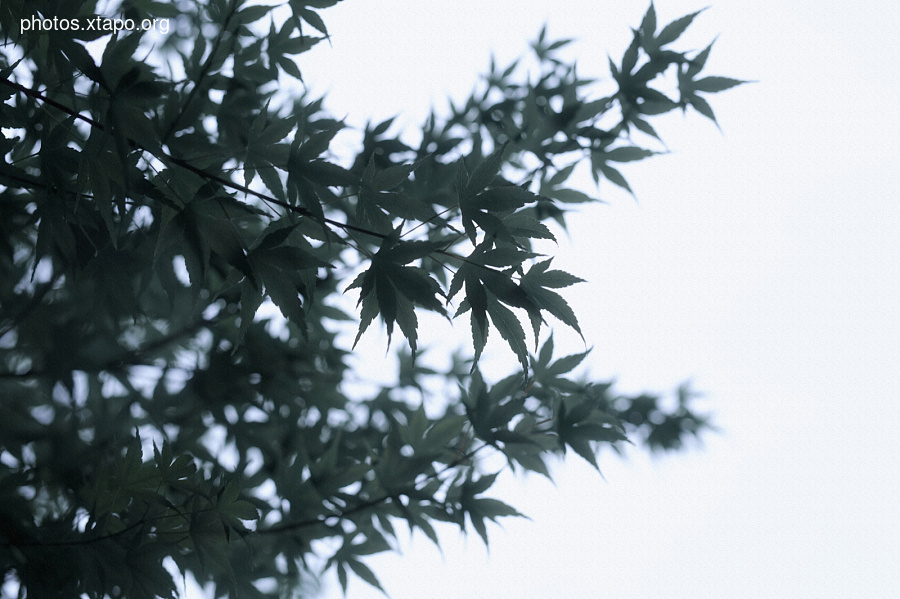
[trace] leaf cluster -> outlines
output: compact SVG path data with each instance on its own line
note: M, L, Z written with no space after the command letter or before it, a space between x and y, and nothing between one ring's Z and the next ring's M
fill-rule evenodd
M0 57L0 396L0 569L27 596L174 597L178 586L161 564L165 557L214 587L216 596L275 597L291 592L317 563L334 570L345 589L351 574L380 587L364 557L393 548L401 522L438 542L437 522L454 524L487 540L487 523L519 512L487 495L498 473L485 471L480 456L499 452L511 467L549 475L549 457L572 450L595 466L598 448L637 438L652 448L671 449L709 426L683 389L673 411L657 396L619 397L608 384L580 382L572 374L588 353L554 358L552 337L538 349L548 315L582 334L563 291L583 280L553 267L535 244L553 239L571 206L595 200L567 184L577 165L588 162L596 180L630 188L616 165L653 156L631 134L657 137L650 118L687 105L714 119L703 97L741 82L699 75L709 54L670 50L696 13L657 31L652 4L619 66L610 62L617 90L599 100L557 52L570 41L549 41L544 30L533 45L535 69L495 66L465 104L428 118L414 143L392 130L392 120L367 126L355 156L341 156L332 148L345 125L325 110L323 99L281 93L277 84L303 77L296 58L329 36L320 12L338 0L289 0L287 13L243 0L168 3L130 0L109 6L90 0L10 2L0 6L0 26L7 39ZM357 341L375 320L406 338L396 385L358 387L342 335L358 319ZM442 370L418 362L422 311L468 320L474 347ZM88 19L104 9L133 19L166 18L178 23L169 32L51 33L22 29L21 22L37 15ZM492 328L509 345L522 370L491 385L477 367ZM671 68L677 70L680 100L671 100L650 85ZM342 298L358 291L357 316Z

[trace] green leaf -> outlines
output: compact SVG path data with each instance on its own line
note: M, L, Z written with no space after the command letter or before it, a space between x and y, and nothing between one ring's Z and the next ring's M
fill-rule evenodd
M525 333L518 319L513 312L495 300L489 300L487 306L487 311L490 316L492 322L501 336L509 345L518 358L524 370L528 370L528 352L525 340Z
M300 17L326 36L329 35L324 22L318 14L314 11L302 8L296 12Z
M585 280L563 271L557 270L553 270L545 272L540 278L540 285L546 288L563 288L577 283L584 282Z
M548 192L547 195L564 203L589 203L600 202L601 200L592 197L578 190L565 188L558 188Z
M527 190L521 187L512 185L495 187L482 192L476 196L476 206L489 212L498 212L515 210L522 207L526 204L538 201L538 196Z
M499 500L491 498L480 498L475 500L479 514L493 521L500 517L508 517L512 516L519 517L525 517L523 514L505 503Z
M702 79L693 81L691 85L692 89L697 92L716 93L735 87L742 84L747 83L747 81L725 77L715 76L711 76Z
M234 349L235 353L242 343L258 309L262 303L264 296L260 289L248 278L243 281L241 286L240 315L241 320L237 342Z
M546 181L547 188L550 188L558 186L565 182L573 172L578 163L577 162L558 170ZM542 187L542 194L543 192L543 185Z
M695 95L692 95L687 98L687 102L694 108L704 116L713 121L718 127L718 124L715 116L713 110L706 100L699 96Z
M553 351L554 347L553 336L551 333L548 337L541 349L539 354L537 363L541 365L543 370L547 366L552 358Z
M342 128L342 124L341 126L332 127L311 135L299 145L295 160L299 163L307 162L317 158L327 150L332 140Z
M387 191L395 188L407 181L410 175L417 167L418 163L407 164L392 166L377 173L369 183L373 189L380 191Z
M508 144L503 144L490 155L476 166L466 184L464 194L467 197L473 197L488 186L499 173L503 162L503 156Z
M512 236L529 239L547 239L555 241L555 238L549 228L532 216L521 211L503 219L503 222L507 230Z
M344 594L345 597L346 595L348 580L345 564L340 562L337 565L337 571L339 583Z
M646 121L642 119L636 117L631 121L638 129L644 133L653 137L661 141L661 139L653 127Z
M274 7L266 5L258 5L244 8L234 15L233 22L246 25L254 22L268 15Z
M622 61L621 73L625 75L630 75L636 65L640 46L640 35L636 31L633 37L633 41L626 50L623 56Z
M578 366L587 356L590 352L590 350L584 352L563 357L554 362L546 368L546 373L550 376L558 377L560 375L568 373Z
M603 163L596 165L605 178L620 187L626 190L633 195L635 195L626 180L619 171Z
M689 60L686 72L687 76L691 78L695 77L702 70L705 65L715 40L712 41L706 48L697 54L694 58Z
M442 244L426 241L397 241L396 243L386 244L379 251L380 256L391 263L403 265L435 253L440 248Z
M494 267L504 267L518 265L527 260L535 257L539 255L532 252L527 252L511 247L501 247L486 252L477 256L473 256L470 258L473 262Z
M604 152L602 155L605 160L617 162L629 162L642 160L657 153L649 150L633 146L620 147Z
M265 285L265 290L273 302L280 310L285 318L289 319L303 331L306 327L306 317L304 308L296 285L285 278L283 272L270 266L263 266L258 270Z
M343 167L327 161L321 160L312 160L303 167L303 174L307 179L325 187L340 186L349 186L356 185L360 182L355 175Z
M577 318L574 312L562 296L554 292L537 287L526 286L523 282L523 287L525 287L532 302L541 310L546 310L562 322L577 332L583 337Z
M290 58L281 56L277 59L277 63L285 73L302 82L303 78L302 73L296 63Z
M467 421L467 417L463 415L454 416L446 413L440 420L433 423L427 431L425 437L429 445L444 446L461 434Z
M269 123L265 127L255 138L251 138L251 142L261 146L266 146L275 144L286 138L291 131L296 126L292 119L286 119L275 118Z
M662 29L656 39L658 47L662 47L678 39L692 22L696 16L706 10L706 8L700 10L675 20Z
M307 35L295 37L285 39L279 42L277 49L284 54L300 54L308 51L314 46L326 38L322 37L314 37Z
M547 52L552 51L563 47L569 44L575 40L569 39L562 39L556 41L552 43L547 47Z
M467 301L472 310L471 323L473 342L475 353L473 364L473 370L486 344L488 334L487 311L487 295L483 285L478 280L473 277L468 277L465 282L466 284Z
M370 568L360 561L354 560L349 560L346 562L353 572L367 583L387 595L380 582ZM346 591L346 586L344 583L343 587Z
M657 25L656 13L652 1L642 20L639 30L645 41L653 39Z

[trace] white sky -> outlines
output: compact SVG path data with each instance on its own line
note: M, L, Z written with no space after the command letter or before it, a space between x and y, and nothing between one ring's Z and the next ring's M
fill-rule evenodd
M900 597L900 318L900 198L891 183L899 156L900 4L892 1L718 1L688 29L683 48L700 48L720 33L706 72L760 81L710 97L724 133L698 114L664 116L656 126L673 152L623 169L640 201L606 188L600 192L611 204L588 208L572 222L571 245L563 239L556 264L591 281L568 293L593 351L589 371L599 379L617 377L623 390L668 391L690 378L723 432L706 436L704 447L654 460L634 450L626 461L603 455L604 480L574 456L556 470L556 487L537 477L505 479L493 493L531 516L532 521L507 519L491 529L490 553L474 534L466 540L454 528L442 528L443 555L419 534L403 546L404 555L383 555L368 561L394 599L517 598L711 599ZM327 107L355 125L400 114L400 122L414 128L432 106L443 111L447 94L463 98L486 68L492 49L502 66L525 52L545 21L552 37L578 37L572 51L584 75L605 75L607 51L618 61L648 5L644 2L503 0L438 2L349 0L322 13L334 39L299 60L306 80L316 92L329 91ZM704 6L704 1L658 0L661 25ZM356 599L382 596L352 576L348 596ZM569 336L562 352L581 351L581 342ZM333 579L325 596L341 597Z

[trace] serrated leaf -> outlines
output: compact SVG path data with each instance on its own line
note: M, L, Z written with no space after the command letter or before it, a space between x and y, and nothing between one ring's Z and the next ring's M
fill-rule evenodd
M408 341L410 347L414 356L417 349L417 339L418 321L412 304L402 293L396 296L397 304L397 312L395 316L397 324Z
M574 40L570 39L562 39L556 41L552 43L547 47L547 52L552 51L563 47L569 44Z
M383 121L376 126L372 130L372 135L376 137L381 135L385 133L390 127L393 123L396 117L392 117Z
M594 450L590 445L590 441L579 436L570 434L565 440L565 443L575 451L578 455L584 459L599 472L600 471L599 466L596 460L596 456Z
M286 197L282 180L276 171L274 167L268 164L258 165L257 172L266 188L270 191L275 198L281 201L286 201Z
M468 513L470 521L473 527L486 546L489 545L486 526L484 522L484 518L480 516L477 512L469 511Z
M474 256L470 258L477 263L500 268L509 266L518 265L526 260L539 256L532 252L527 252L511 247L501 247L486 252L476 257Z
M629 162L642 160L656 154L656 152L634 146L623 146L607 151L602 154L604 160L616 162Z
M344 594L346 596L348 580L346 569L343 563L337 563L337 572L339 583Z
M263 300L263 293L248 278L243 281L241 288L240 313L241 320L237 342L234 349L235 353L242 344L248 330Z
M315 37L308 35L303 35L297 37L289 38L280 41L277 47L278 50L285 54L300 54L308 51L314 46L325 39L324 37Z
M426 535L432 542L436 547L440 548L440 544L435 530L431 524L425 518L421 518L416 519L415 523Z
M542 287L549 288L562 288L585 281L578 277L564 271L556 270L543 272L537 280L538 284Z
M555 317L568 326L583 336L575 314L564 298L555 292L539 288L533 288L529 286L527 290L530 298L539 309L548 311Z
M705 65L715 40L712 41L705 49L701 51L693 58L688 61L688 65L686 73L689 77L693 78L702 70Z
M661 141L661 139L651 124L644 120L636 117L631 121L638 129L644 133L653 137Z
M543 368L550 364L554 348L553 336L551 333L541 348L538 357L538 362Z
M614 62L612 58L608 56L608 65L612 76L614 80L619 81L621 80L621 74L617 66Z
M286 73L299 81L303 82L303 78L302 73L296 63L288 57L281 56L277 59L277 63L282 69Z
M472 285L472 291L469 290L469 285L467 280L467 301L472 308L471 321L471 325L473 341L473 347L475 351L472 368L474 369L486 344L488 335L487 310L487 303L486 294L482 285L479 283ZM473 297L483 305L480 309L475 309L473 302Z
M640 27L640 32L646 41L652 39L655 33L657 22L655 9L652 1L642 20Z
M281 271L268 267L260 270L267 293L272 301L280 310L285 318L289 319L303 331L305 328L305 313L297 287L286 279Z
M400 241L389 246L383 246L378 253L386 260L399 265L404 265L416 260L427 256L438 250L441 246L438 244L428 241Z
M510 347L516 355L522 365L524 370L528 369L527 361L528 357L528 351L525 339L525 333L518 319L512 311L504 306L499 302L495 300L489 300L487 306L487 311L490 316L491 320L501 337L506 340Z
M393 329L393 325L396 319L397 312L399 308L396 290L392 283L385 278L376 278L374 285L374 291L379 312L386 326L388 335L388 343L390 343L391 336Z
M687 102L704 116L713 121L718 126L713 110L706 100L699 96L695 95L692 95L687 98Z
M513 459L523 467L530 471L537 473L552 481L552 476L544 460L541 455L532 453L520 453L510 457ZM507 444L506 450L509 451L512 446Z
M509 505L499 500L492 498L479 498L475 500L479 514L493 521L500 517L524 517L524 515Z
M298 11L298 15L305 21L327 37L329 35L324 22L320 16L315 11L303 8Z
M373 202L390 214L405 220L417 220L423 222L428 221L437 217L432 207L419 199L405 194L401 192L394 192L368 193L364 190L360 197L365 197L367 201Z
M691 83L691 87L694 91L710 93L717 93L737 86L748 82L747 81L718 76L710 76L699 80L696 80Z
M524 188L512 185L496 187L487 190L481 193L476 196L476 206L490 212L499 212L515 210L538 200L538 196Z
M333 127L313 134L299 145L296 156L296 160L302 163L310 161L318 157L327 150L332 140L342 128L342 127Z
M453 415L447 414L431 425L426 434L426 440L431 444L439 446L443 446L460 435L468 419L465 415Z
M280 270L292 272L307 269L315 269L321 267L330 267L331 265L316 257L300 247L284 245L265 250L258 249L252 252L255 261Z
M546 193L547 195L564 203L589 203L600 202L601 200L592 197L580 191L566 188L558 188Z
M240 491L240 484L237 477L233 476L228 478L224 485L218 490L218 499L221 505L222 504L228 505L236 501Z
M626 75L630 75L636 64L640 46L640 37L638 32L634 32L633 40L623 55L621 72Z
M274 223L265 229L265 234L257 244L254 250L267 250L282 245L288 237L294 231L295 225L291 224L287 224L283 226L279 223Z
M488 186L499 173L503 162L503 155L508 144L503 144L477 165L466 183L464 195L468 197L473 197Z
M378 172L370 182L371 187L378 191L386 191L391 190L399 186L408 179L410 175L417 167L418 163L407 163L409 164L395 165Z
M232 17L235 23L246 24L252 23L266 16L272 10L273 6L263 5L257 5L244 8L238 12Z
M533 239L547 239L555 241L554 236L548 227L532 216L521 211L503 219L507 230L512 236Z
M662 47L678 39L692 22L696 16L706 10L706 8L700 10L675 20L662 29L656 39L658 47Z
M357 560L348 560L346 563L354 573L367 583L380 591L386 595L386 594L380 582L371 569L362 562ZM344 588L346 588L344 583Z
M550 364L546 369L546 373L550 376L556 377L562 374L570 372L578 366L586 357L589 354L590 350L584 352L563 357Z
M602 163L597 166L604 177L618 186L623 188L633 195L633 192L626 180L618 170L603 163Z
M565 182L574 170L578 163L577 162L558 170L546 181L546 186L552 188L560 185Z
M316 159L309 162L303 167L304 176L308 179L326 187L343 186L350 186L359 184L358 177L343 167L339 165L323 160Z
M646 87L641 90L640 95L643 100L638 106L641 114L646 115L658 115L675 109L680 106L664 94L652 88Z
M275 144L283 140L291 131L295 126L293 119L288 119L274 118L271 122L267 124L263 130L259 132L258 136L251 141L261 146L267 146Z

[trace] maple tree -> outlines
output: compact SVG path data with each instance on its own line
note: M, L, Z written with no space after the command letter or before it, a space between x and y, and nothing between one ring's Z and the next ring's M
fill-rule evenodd
M704 95L737 86L737 79L701 75L712 45L698 52L671 49L698 12L659 28L651 5L620 62L609 61L615 89L601 98L558 53L570 40L550 41L543 30L532 46L533 76L517 63L491 72L464 104L427 120L414 138L392 132L392 120L367 127L355 156L338 156L331 144L344 125L326 111L322 100L280 91L273 83L303 76L294 58L328 37L320 13L338 0L290 0L282 9L235 0L197 2L130 0L102 8L134 23L172 21L167 30L42 29L32 25L44 18L83 24L99 18L97 1L8 0L0 8L5 44L0 51L0 230L0 562L7 582L23 596L176 597L178 587L165 563L213 583L216 596L273 597L291 593L316 554L346 588L349 573L380 587L364 556L390 549L400 521L438 542L437 521L473 529L487 542L487 522L519 512L487 494L497 476L478 465L486 452L504 455L510 467L548 475L547 458L571 450L595 466L598 448L630 440L654 449L671 450L709 425L684 387L671 407L652 394L618 395L610 383L580 380L572 374L588 352L558 357L544 327L548 316L582 333L564 291L582 280L558 269L533 244L554 238L571 208L593 198L565 185L577 164L587 161L595 180L631 189L617 166L656 154L636 141L660 142L649 118L688 107L715 121ZM358 321L357 340L375 321L406 339L396 383L357 394L348 392L349 351L339 340L349 323ZM416 359L423 311L469 322L473 352L455 355L443 372ZM517 358L521 368L500 381L486 381L478 365L490 331L500 335ZM655 86L668 71L677 73L677 89L665 93ZM356 315L341 298L345 292L358 298Z

